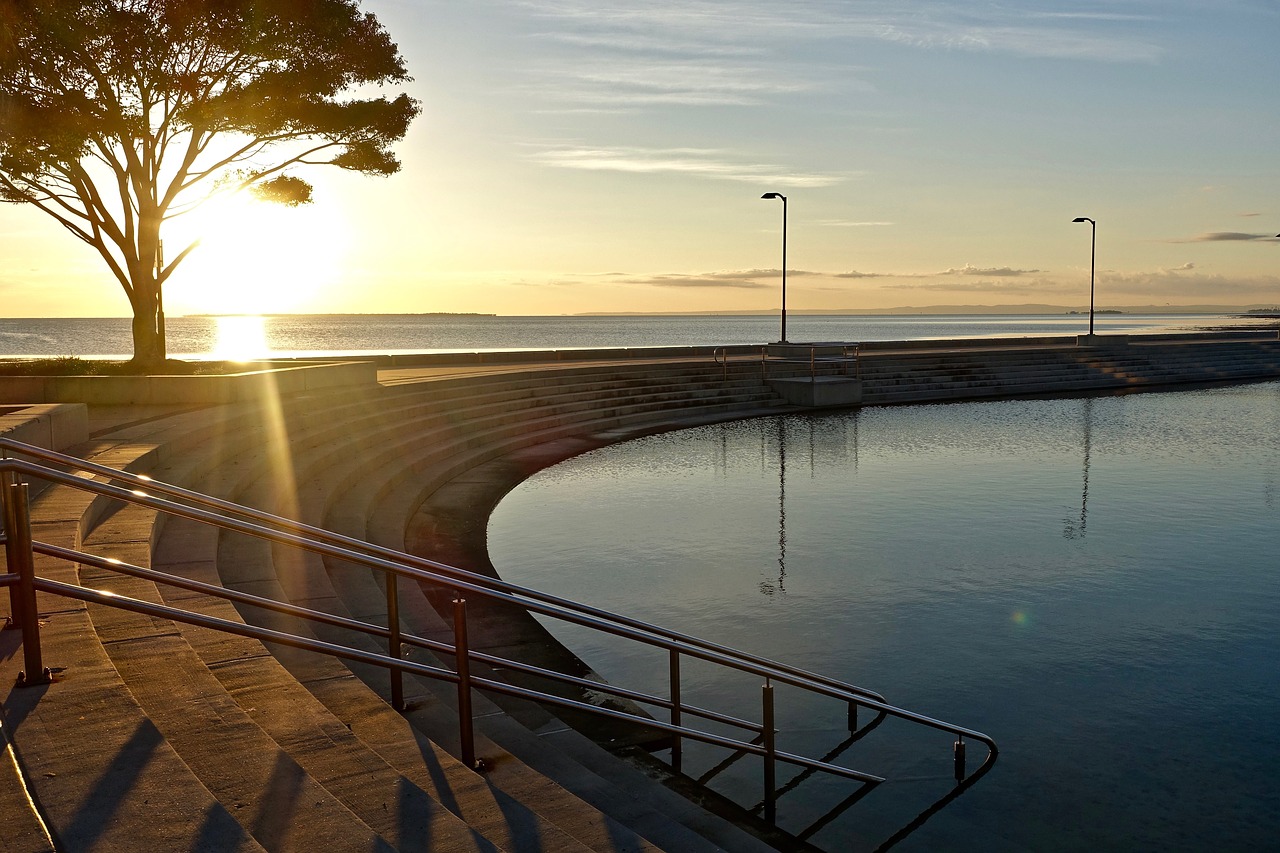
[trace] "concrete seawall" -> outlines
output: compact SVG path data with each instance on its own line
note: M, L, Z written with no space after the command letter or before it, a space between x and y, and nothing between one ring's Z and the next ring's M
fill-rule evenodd
M751 814L691 795L733 819L728 826L653 783L651 766L639 773L536 706L493 701L475 716L486 764L483 777L456 761L456 690L448 683L416 682L407 714L390 709L385 674L272 654L268 648L56 600L43 607L49 660L71 668L48 690L12 690L4 699L7 724L31 771L24 781L64 849L285 849L279 838L297 837L296 849L361 849L429 838L439 849L762 850L741 828L766 833ZM234 502L262 507L350 536L491 574L485 539L487 515L508 490L536 470L583 451L646 434L719 421L800 411L768 390L770 378L817 385L817 374L859 383L864 406L1054 394L1108 393L1280 378L1280 343L1272 337L1197 336L1170 340L1132 338L1083 347L1074 339L901 342L860 346L854 358L841 343L830 361L768 357L761 347L505 354L490 353L370 360L328 384L293 388L251 373L235 380L239 402L134 399L128 383L95 382L91 399L61 406L0 406L7 426L93 460ZM162 570L384 624L387 600L374 575L342 564L303 562L134 507L106 513L96 500L55 487L36 497L35 512L43 540L70 547L79 543ZM579 661L530 616L516 617L472 603L472 647L552 664L571 674L589 675L589 661ZM451 594L409 583L402 586L400 619L419 636L450 637ZM146 581L91 573L79 580L121 595L193 604ZM278 810L281 765L319 808L293 818ZM222 602L211 611L233 621L279 627L275 617ZM6 817L32 811L10 776L0 775ZM12 684L21 661L8 631L0 672ZM416 803L413 824L401 821L387 803ZM54 579L77 580L76 570L59 562L46 568ZM22 849L48 849L34 827Z

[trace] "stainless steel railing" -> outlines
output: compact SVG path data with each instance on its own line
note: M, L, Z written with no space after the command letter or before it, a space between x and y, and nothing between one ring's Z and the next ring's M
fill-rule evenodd
M596 608L395 551L151 479L0 438L0 454L26 458L0 458L0 499L4 511L7 572L0 575L0 585L10 587L11 611L22 630L26 683L47 682L49 675L42 662L35 594L39 591L117 607L383 667L390 671L392 704L403 711L402 679L404 672L457 684L463 761L474 767L475 759L469 709L472 688L517 697L648 728L670 737L672 769L681 773L682 741L695 741L764 759L764 815L771 820L776 816L776 763L781 762L875 786L882 777L777 749L774 722L774 683L789 685L846 703L850 731L865 733L889 716L950 733L958 738L953 753L955 778L966 785L985 773L996 760L997 746L988 735L889 705L880 694L807 671ZM367 567L385 575L388 625L375 625L216 586L31 539L27 487L16 479L22 475L86 492L102 499L143 506L160 513L203 523L277 544ZM508 603L536 613L668 651L670 695L666 697L589 680L470 649L466 618L466 596ZM36 554L120 573L376 637L387 642L386 655L71 585L37 576L33 565ZM762 677L760 722L686 702L681 699L680 663L684 656ZM401 577L454 590L454 642L450 644L402 632L398 611L398 581ZM471 662L512 670L666 710L670 721L604 707L471 674ZM403 660L402 649L406 644L455 658L455 670ZM685 716L746 731L751 739L740 740L686 724ZM971 775L964 766L964 739L984 744L988 755ZM875 719L858 729L858 707L874 711Z
M806 353L802 355L771 355L768 347L763 347L760 354L762 379L768 379L770 375L770 368L789 365L807 367L811 381L821 375L836 375L848 377L852 368L854 378L861 378L861 366L859 344L839 344L839 354L832 352L837 345L831 344L790 344L787 348Z

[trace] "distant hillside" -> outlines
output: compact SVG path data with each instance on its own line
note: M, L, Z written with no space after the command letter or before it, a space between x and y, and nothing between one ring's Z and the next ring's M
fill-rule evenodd
M860 315L876 316L891 315L1064 315L1072 312L1088 314L1088 307L1044 304L1021 304L1017 305L953 305L907 306L879 309L846 308L840 309L789 309L787 314L798 316ZM1170 305L1114 306L1107 305L1104 312L1111 314L1118 311L1125 314L1166 315L1191 314L1241 314L1251 310L1270 306L1250 305ZM781 312L773 310L736 310L657 312L585 312L574 316L661 316L668 315L691 316L776 316ZM1095 307L1095 313L1103 313L1104 309Z

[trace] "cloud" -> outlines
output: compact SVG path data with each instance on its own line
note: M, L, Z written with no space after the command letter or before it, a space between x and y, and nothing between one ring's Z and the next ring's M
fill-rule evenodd
M1167 302L1177 299L1265 301L1275 299L1280 290L1280 276L1245 276L1233 277L1218 275L1186 274L1189 268L1185 265L1177 269L1124 273L1109 271L1099 273L1098 291L1149 298Z
M622 35L718 48L775 43L781 40L810 41L877 40L930 50L952 50L1010 54L1023 57L1112 62L1155 62L1165 54L1164 48L1145 37L1152 29L1150 17L1117 11L1080 14L1044 14L1018 8L1015 4L963 4L876 2L849 3L844 0L790 0L784 4L765 0L673 0L643 3L599 2L595 0L529 0L522 5L576 33L605 33L616 39Z
M837 219L828 219L826 220L817 220L812 224L822 227L872 227L891 226L897 224L889 221L857 221Z
M1008 281L952 282L900 282L881 285L881 289L894 290L913 290L934 292L985 293L1007 295L1027 295L1072 292L1078 290L1078 284L1040 279L1016 282Z
M712 179L796 187L824 187L840 183L844 176L796 171L780 165L748 162L724 150L689 148L649 148L618 146L603 146L595 147L566 145L544 149L529 156L533 162L552 167L594 171L608 171L641 174L675 174Z
M1176 243L1203 242L1272 241L1276 240L1276 236L1272 234L1266 234L1238 232L1209 232L1192 237L1169 241Z
M668 274L649 277L622 279L620 283L632 285L673 288L722 288L759 289L769 287L767 283L747 278L737 278L724 274L691 275L677 274Z
M679 288L710 288L725 287L749 289L774 287L782 275L780 269L750 269L738 271L721 271L702 273L672 273L647 276L618 276L618 284ZM818 276L822 277L828 274L813 271L788 269L788 279Z
M841 273L837 273L832 277L844 279L853 279L874 278L885 277L889 274L875 273L870 273L855 271Z
M526 90L552 99L594 105L607 105L613 108L664 105L689 106L760 106L776 96L793 95L821 88L817 83L788 79L773 71L766 73L760 65L719 63L701 60L620 62L616 56L597 63L576 63L570 66L546 68L541 73L544 83L533 82L525 86Z
M940 276L952 275L981 276L1014 277L1030 274L1041 273L1042 271L1037 269L1023 270L1007 267L980 268L967 264L961 268L952 268L936 274Z

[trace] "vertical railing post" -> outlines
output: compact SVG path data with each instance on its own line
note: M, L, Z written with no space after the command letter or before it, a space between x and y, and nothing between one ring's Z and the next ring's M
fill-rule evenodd
M670 688L672 705L671 712L671 722L673 726L680 726L681 722L680 663L680 656L678 650L672 649L670 653ZM679 733L672 733L671 759L672 769L677 774L682 773L682 739Z
M8 573L17 574L17 564L11 532L16 526L11 517L12 501L10 494L10 485L16 482L16 476L10 471L0 471L0 521L3 525L6 536L6 565ZM10 604L10 617L6 628L15 629L21 627L20 611L21 607L19 588L17 584L11 584L8 588ZM0 458L7 458L7 453L0 448Z
M398 601L398 576L395 572L387 571L385 575L388 628L388 655L398 661L403 659L402 645ZM394 666L390 672L390 683L393 709L402 713L406 708L403 691L403 670Z
M764 751L764 815L766 822L776 823L776 751L774 713L774 688L767 679L762 688L763 712L762 730Z
M4 486L6 493L5 509L6 521L6 562L8 571L19 576L17 586L18 593L14 600L16 617L21 628L25 668L18 676L18 686L31 686L50 683L50 671L43 666L39 630L38 608L34 583L34 566L30 522L28 487L26 483L5 482Z
M466 619L466 600L459 598L453 600L456 666L458 678L458 708L462 761L469 768L475 769L477 765L475 755L471 694L471 683L469 667L469 649Z
M857 730L858 705L856 701L851 700L848 704L847 720L848 724L848 731L854 734Z

